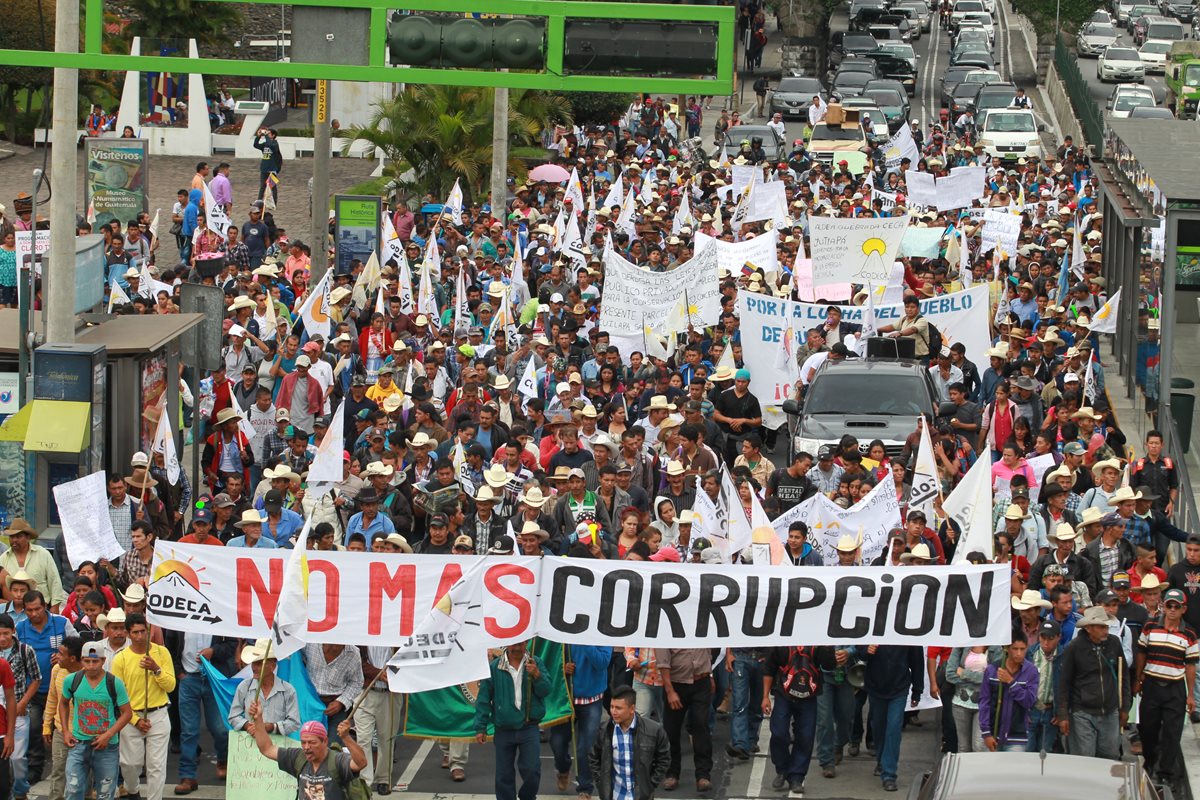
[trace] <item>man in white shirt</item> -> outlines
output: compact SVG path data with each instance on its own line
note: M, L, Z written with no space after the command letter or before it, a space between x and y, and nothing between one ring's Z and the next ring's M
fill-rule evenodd
M827 106L822 100L819 95L814 95L808 110L809 125L814 126L818 123L823 121L826 114Z
M780 112L775 112L767 126L777 132L780 138L786 141L786 129Z

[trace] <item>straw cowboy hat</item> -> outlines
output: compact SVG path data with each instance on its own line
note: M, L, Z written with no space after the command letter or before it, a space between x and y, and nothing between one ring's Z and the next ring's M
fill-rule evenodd
M419 432L411 439L407 440L407 443L410 448L427 447L433 446L436 443L424 432Z
M840 537L835 547L835 549L841 552L855 552L861 547L861 540L859 536L854 536L847 534Z
M257 662L268 660L275 660L274 656L271 652L271 642L270 638L261 638L256 640L254 644L243 647L240 656L242 662L247 665Z
M1123 468L1120 460L1116 458L1109 458L1095 463L1092 468L1093 474L1099 476L1105 468L1110 468L1119 471Z
M509 474L502 464L494 464L485 471L483 476L487 487L493 489L501 489L508 485L509 478Z
M1112 495L1108 499L1108 506L1116 506L1123 502L1142 499L1141 492L1135 492L1131 487L1121 487Z
M1104 515L1098 508L1090 507L1083 511L1077 527L1081 530L1089 526L1100 522Z
M8 577L8 584L10 587L12 583L18 582L26 584L29 590L35 590L38 582L23 569L19 569L13 574Z
M123 478L124 482L133 487L139 489L148 489L157 485L158 481L151 477L148 470L140 470L131 475Z
M518 502L522 503L532 508L540 508L546 503L547 499L543 494L539 487L534 486L518 495Z
M933 558L927 545L923 542L918 544L909 552L903 553L900 557L901 562L907 564L917 561L932 561Z
M1004 518L1008 520L1020 520L1029 519L1031 515L1022 511L1022 509L1017 504L1010 504L1006 510Z
M222 425L232 420L238 420L242 419L242 415L232 408L226 408L218 412L214 425Z
M410 543L400 534L396 533L391 533L384 540L396 547L401 553L408 554L413 554L413 549Z
M1019 597L1013 597L1011 601L1011 607L1015 610L1019 611L1034 608L1050 609L1052 605L1049 601L1042 598L1040 592L1036 590L1025 589Z
M251 508L243 511L240 520L233 525L239 529L243 529L248 525L262 525L264 520L260 513L255 509Z
M545 543L549 538L550 534L546 531L535 521L526 521L522 527L519 535L536 535L540 543Z

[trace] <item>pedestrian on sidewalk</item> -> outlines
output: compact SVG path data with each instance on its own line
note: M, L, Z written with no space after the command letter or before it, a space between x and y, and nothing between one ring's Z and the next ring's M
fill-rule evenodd
M755 116L763 116L765 108L766 99L769 83L766 76L760 76L755 81L753 85L753 90L756 96Z

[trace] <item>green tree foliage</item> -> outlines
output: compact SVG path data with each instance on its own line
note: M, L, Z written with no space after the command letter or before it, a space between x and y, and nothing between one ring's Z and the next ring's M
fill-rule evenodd
M0 49L25 49L52 50L54 41L55 2L50 0L6 0L4 19L0 24ZM24 90L27 94L48 84L51 79L51 70L0 64L0 119L4 124L9 141L15 140L17 135L17 93Z
M469 87L417 85L375 106L370 123L336 132L343 141L343 153L355 142L366 142L383 150L387 157L386 173L394 179L396 186L419 195L429 192L436 198L444 197L458 178L467 196L484 196L491 169L492 149L493 89ZM525 90L510 90L508 173L522 177L526 171L522 158L543 155L539 136L552 125L572 120L571 104L561 95Z
M126 5L130 12L131 21L126 30L127 35L142 37L156 42L169 41L186 43L189 38L195 38L199 47L223 45L233 42L233 35L242 27L242 15L235 5L222 2L204 2L200 0L126 0Z
M603 92L573 92L568 95L571 105L575 122L582 125L606 125L624 115L635 98L635 95Z
M1054 27L1057 11L1061 30L1072 32L1102 6L1097 0L1015 0L1016 11L1030 19L1040 41L1044 38L1052 42L1055 34ZM1007 0L997 0L998 3Z

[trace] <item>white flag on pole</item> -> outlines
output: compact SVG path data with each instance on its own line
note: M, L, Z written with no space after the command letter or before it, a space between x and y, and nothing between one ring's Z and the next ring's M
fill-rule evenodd
M955 550L954 563L963 563L970 552L980 551L990 560L993 553L992 515L993 501L991 482L991 460L981 457L969 470L960 482L943 501L942 506L944 514L957 523L960 530L959 543Z
M528 359L526 367L517 388L520 394L527 398L532 398L536 397L538 393L537 389L536 372L534 362L532 355Z
M574 167L567 184L564 196L564 200L570 200L572 204L572 210L580 214L585 208L585 199L577 167Z
M324 437L317 448L307 476L309 484L335 484L343 481L344 421L345 402L339 404L332 416Z
M458 179L457 178L447 198L444 209L456 226L460 226L464 223L462 218L464 198Z
M125 305L132 301L119 284L115 275L111 281L110 292L110 296L107 311L111 314L115 305Z
M279 659L285 659L304 648L307 643L308 623L308 599L309 571L307 559L307 543L312 521L311 516L306 519L297 541L285 565L281 592L272 625L272 656Z
M231 222L223 207L217 204L208 184L203 184L203 197L205 206L206 222L207 226L218 234L222 239L226 238Z
M398 295L400 299L401 312L407 315L411 315L415 309L413 288L410 265L406 257L402 252L399 264L398 281Z
M327 270L325 274L315 287L311 288L310 293L299 310L299 316L309 337L319 334L325 338L329 338L331 325L330 314L330 301L329 297L333 270Z
M160 412L159 418L151 448L153 453L162 453L168 481L171 485L177 485L180 480L180 466L177 455L174 438L170 423L170 415L167 411L165 401L159 406Z
M938 497L940 485L933 448L928 429L928 420L921 424L920 442L912 482L908 510L919 510L925 513L927 519L934 519L934 499Z
M1095 314L1092 319L1091 332L1116 334L1121 291L1120 287Z
M404 257L404 244L399 238L390 215L385 210L382 214L382 236L380 258L383 264L387 264L390 260L395 260L399 264Z

